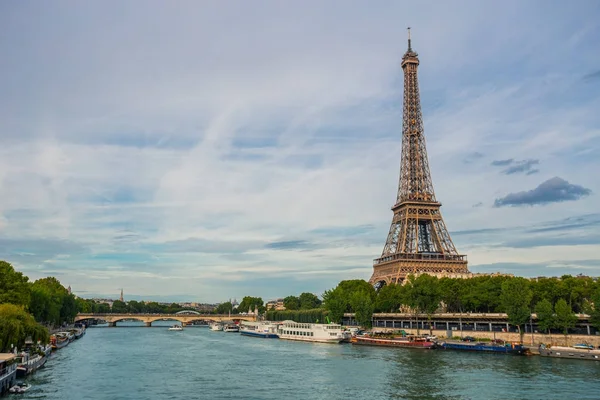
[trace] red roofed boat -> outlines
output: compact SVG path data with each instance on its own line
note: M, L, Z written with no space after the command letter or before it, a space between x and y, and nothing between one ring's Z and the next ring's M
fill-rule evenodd
M432 349L436 347L436 343L429 340L426 337L414 335L410 335L401 337L375 337L366 335L353 337L350 343L357 345L368 345L375 346L396 347L409 348Z

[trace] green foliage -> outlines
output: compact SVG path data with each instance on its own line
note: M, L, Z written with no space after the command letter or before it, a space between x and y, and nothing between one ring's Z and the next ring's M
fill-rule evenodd
M363 291L358 291L353 293L350 299L350 303L352 308L355 313L355 318L359 325L368 328L372 327L372 318L373 314L374 306L373 302L369 294Z
M567 303L565 299L559 299L555 306L555 326L563 331L566 336L568 334L568 330L574 327L577 321L577 317L572 311L571 306Z
M292 320L296 322L309 323L325 323L328 312L322 308L316 308L318 309L296 310L281 310L283 311L271 310L267 311L266 315L266 319L272 321L277 321Z
M323 295L323 302L325 309L329 312L329 316L332 321L336 322L341 323L344 313L348 311L349 304L349 300L347 295L339 286L334 289L326 291Z
M283 303L286 310L296 310L300 309L300 299L296 296L288 296L284 298Z
M594 293L591 300L593 306L591 312L591 322L594 327L598 329L600 329L600 287L598 287Z
M312 293L307 292L303 292L299 297L299 298L300 309L313 309L317 308L321 306L322 302L317 296Z
M30 302L31 291L27 276L25 276L20 272L15 271L12 265L5 261L0 261L0 304L7 303L28 307Z
M128 307L126 303L120 300L115 300L112 305L111 310L112 313L119 314L123 314L128 312Z
M376 300L374 304L374 312L393 313L399 312L399 308L403 303L405 296L405 290L406 286L404 286L393 284L386 285L378 291Z
M31 314L27 313L22 306L10 304L0 304L0 352L6 352L11 351L11 345L20 348L24 345L25 339L29 336L34 342L39 341L47 344L49 337L48 330L36 322Z
M35 281L31 287L31 299L29 308L37 321L48 324L57 325L64 323L71 323L78 312L78 306L74 296L68 293L67 289L63 287L57 279L53 277L48 277Z
M537 318L538 325L541 330L549 333L550 329L554 327L555 323L554 312L552 304L548 299L544 299L537 303L535 307L535 311Z
M216 311L217 314L229 314L233 309L231 302L227 301L227 302L222 303L217 306Z
M438 278L434 276L425 274L419 276L415 279L413 276L409 276L409 280L406 286L406 304L419 313L424 313L431 315L437 310L442 299Z
M371 304L373 304L377 298L377 294L374 288L367 282L363 280L347 280L345 281L341 281L335 289L325 291L323 295L323 304L325 309L329 311L329 316L332 321L340 323L342 320L344 312L355 312L353 307L351 301L355 293L362 293L369 297Z
M522 341L524 333L522 327L530 318L531 302L533 294L527 279L517 277L510 279L504 281L501 286L502 290L500 297L501 304L507 314L509 323L518 327Z
M237 311L240 312L246 312L250 311L254 312L256 306L258 309L259 313L263 313L265 310L264 303L261 297L257 297L245 296L238 306Z

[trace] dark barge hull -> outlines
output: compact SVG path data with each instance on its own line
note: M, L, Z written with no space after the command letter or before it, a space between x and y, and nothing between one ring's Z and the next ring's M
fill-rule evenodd
M461 351L482 352L490 353L509 354L524 354L526 348L521 345L515 345L505 346L495 345L480 343L475 344L465 343L448 343L446 342L439 345L440 348L447 350L457 350Z
M595 361L600 361L600 351L593 351L581 349L568 349L563 348L559 349L553 348L540 348L539 350L540 356L557 358L574 359L590 360Z

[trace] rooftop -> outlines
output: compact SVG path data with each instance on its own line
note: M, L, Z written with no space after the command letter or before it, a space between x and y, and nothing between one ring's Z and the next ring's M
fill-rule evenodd
M0 353L0 362L2 362L14 359L15 357L16 356L12 353Z

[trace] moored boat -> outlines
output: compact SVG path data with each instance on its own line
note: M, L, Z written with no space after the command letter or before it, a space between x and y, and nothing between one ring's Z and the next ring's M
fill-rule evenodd
M63 333L59 333L52 335L50 338L50 342L51 346L54 350L62 348L68 345L69 344L69 340L67 336L62 334Z
M238 325L234 324L228 324L224 326L223 331L226 332L239 332L239 328Z
M17 377L24 377L32 373L45 365L47 358L43 355L38 354L30 355L29 353L23 352L17 358Z
M546 346L542 344L539 348L540 356L547 357L577 359L600 361L600 350L596 349L588 349L571 347L559 346Z
M447 350L474 351L475 352L501 353L508 354L524 354L526 349L523 345L514 343L495 343L473 342L464 342L446 341L438 344L438 347Z
M342 326L338 324L300 323L288 320L289 321L283 321L278 327L277 333L281 339L326 343L340 343L349 339L349 334L343 330Z
M270 322L271 321L265 321L253 322L247 321L249 322L243 322L240 328L241 335L254 337L265 338L279 338L277 331L277 325Z
M220 323L214 323L210 325L210 330L213 331L222 331L223 329L223 325Z
M377 337L365 335L362 335L351 338L351 343L357 345L367 345L376 346L395 347L410 348L429 349L433 349L436 347L436 343L429 340L425 337L416 335L410 335L398 337Z
M15 384L16 380L16 369L17 365L15 362L15 355L12 353L0 353L0 397L7 391Z
M26 383L18 383L10 388L9 391L10 393L17 394L24 393L30 389L31 385L30 385Z

